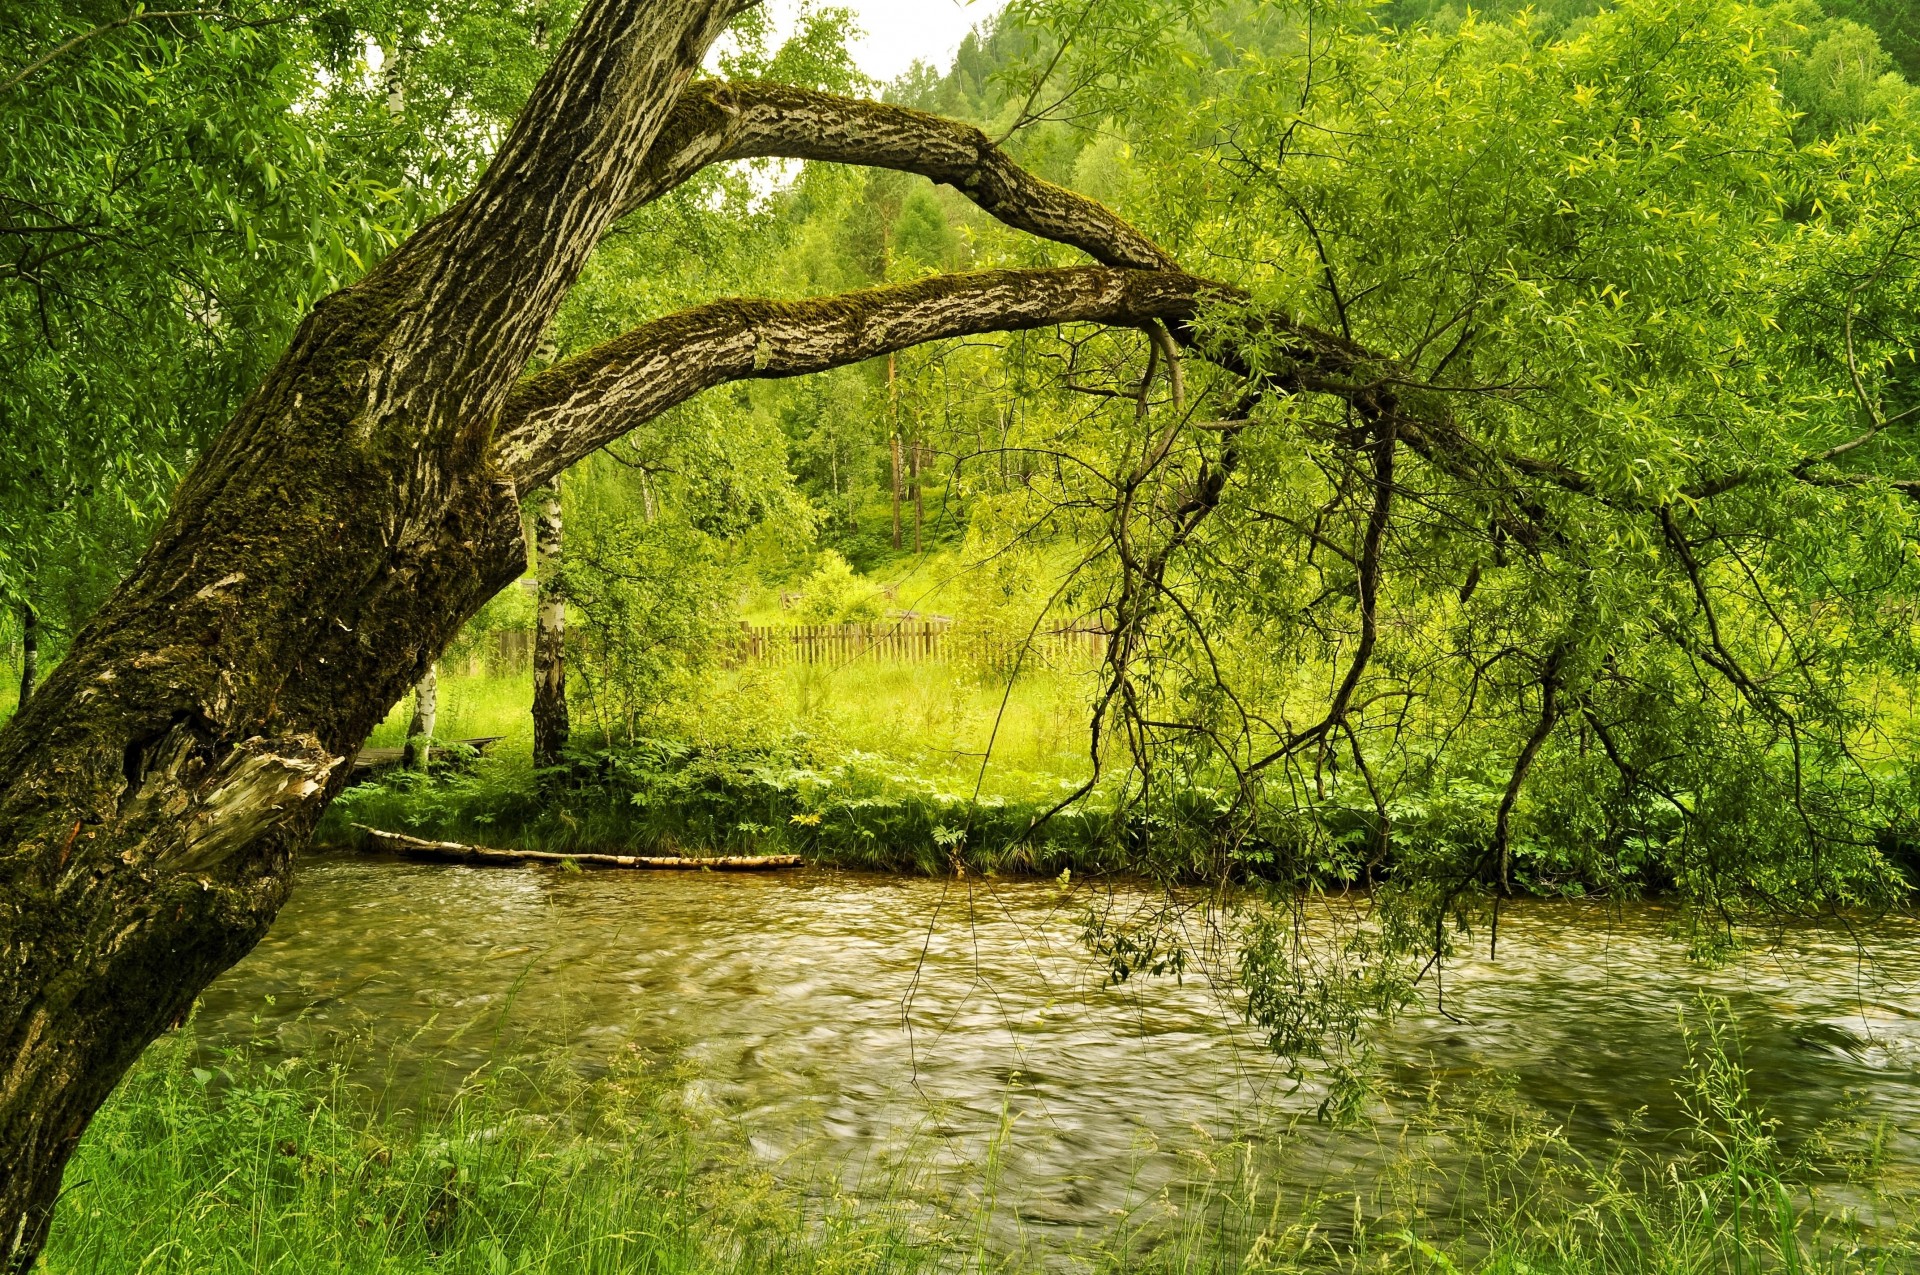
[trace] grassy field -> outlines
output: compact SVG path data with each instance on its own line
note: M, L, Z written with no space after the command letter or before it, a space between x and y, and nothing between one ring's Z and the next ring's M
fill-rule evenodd
M1036 782L1050 786L1083 779L1089 767L1085 745L1091 673L1043 668L1012 679L942 663L884 663L857 661L846 664L750 664L716 671L680 701L663 706L651 732L702 744L737 748L801 736L825 752L877 756L946 780L978 780L986 793L1027 792ZM444 739L504 736L491 752L531 752L531 673L443 676L439 682L437 735ZM619 726L598 716L591 690L575 678L569 694L576 732L627 743ZM370 746L403 745L413 706L411 695L399 702L368 740Z
M442 678L437 735L444 740L503 735L483 755L423 778L390 771L377 783L350 790L329 811L318 835L324 843L351 843L354 822L448 840L546 850L663 853L805 853L812 861L921 872L1016 869L1053 875L1121 867L1115 838L1104 835L1102 803L1050 823L1045 838L1027 837L1037 817L1079 787L1090 767L1082 751L1088 674L1043 668L1010 680L952 665L858 662L846 665L750 664L715 670L686 698L663 706L641 733L604 732L589 689L576 685L571 701L576 740L588 747L563 777L541 776L531 766L528 675ZM404 700L372 736L374 746L402 744L412 705Z

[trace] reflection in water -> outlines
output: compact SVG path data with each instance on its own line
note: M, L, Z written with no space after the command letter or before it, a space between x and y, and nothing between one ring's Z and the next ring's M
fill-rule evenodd
M1233 1135L1315 1107L1322 1093L1291 1078L1239 1024L1231 993L1200 975L1105 986L1078 939L1090 894L1035 882L957 883L814 871L789 874L587 873L466 868L319 855L303 862L294 898L260 948L206 992L199 1024L207 1039L258 1041L271 1052L311 1054L338 1040L373 1040L369 1077L450 1078L500 1056L559 1054L590 1072L632 1047L685 1063L687 1101L733 1119L758 1154L887 1175L910 1145L918 1182L975 1191L990 1145L999 1154L999 1196L1027 1225L1099 1225L1179 1172L1172 1147ZM1920 928L1905 920L1876 926L1869 963L1844 931L1805 931L1719 971L1689 966L1660 909L1537 903L1504 911L1498 964L1472 959L1448 967L1446 1009L1407 1015L1375 1042L1403 1081L1493 1070L1511 1077L1521 1096L1568 1120L1575 1144L1596 1152L1637 1118L1651 1136L1671 1136L1683 1118L1672 1084L1684 1065L1677 1017L1704 991L1733 1003L1756 1093L1790 1137L1810 1131L1858 1094L1892 1127L1894 1160L1920 1163ZM1337 1180L1364 1165L1373 1138L1297 1123L1285 1162L1306 1186Z

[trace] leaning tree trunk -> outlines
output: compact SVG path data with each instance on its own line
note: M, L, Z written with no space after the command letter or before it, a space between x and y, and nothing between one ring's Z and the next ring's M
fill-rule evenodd
M538 769L560 766L569 735L564 646L566 611L562 561L563 543L562 504L557 486L540 493L535 503L534 532L539 590L537 624L533 660L533 761Z
M403 754L403 765L407 770L425 771L430 763L432 742L437 725L437 663L430 665L414 688L414 704Z
M151 548L0 737L0 1268L26 1269L43 1245L63 1167L92 1114L148 1040L185 1017L198 991L257 942L288 893L291 863L372 727L427 670L465 619L525 569L519 493L551 484L567 466L692 395L733 380L793 376L868 361L926 341L1076 322L1190 327L1203 306L1239 302L1235 291L1179 272L1165 252L1099 205L1020 171L978 130L896 107L771 86L686 85L707 46L743 0L590 0L474 193L418 232L361 282L319 303L282 359L189 474ZM947 276L807 302L724 300L661 319L513 385L587 254L616 217L666 192L711 162L756 156L836 160L905 169L954 185L1006 224L1082 248L1105 266ZM1366 351L1268 312L1254 326L1270 386L1338 394L1370 413L1394 409ZM1209 338L1209 357L1246 371L1249 359L1224 327ZM1417 440L1430 453L1472 451L1439 421Z
M38 641L39 621L37 610L29 603L21 603L20 610L22 637L22 654L21 673L16 713L24 709L33 695L38 677L38 665L39 645Z
M148 1040L186 1015L200 989L256 943L288 894L291 856L348 773L358 745L484 600L519 575L525 561L516 484L495 465L488 442L501 405L591 249L632 194L638 165L736 0L590 0L475 192L415 234L361 282L322 301L299 327L286 354L186 478L153 545L0 738L0 1268L26 1269L43 1245L63 1167L92 1114Z

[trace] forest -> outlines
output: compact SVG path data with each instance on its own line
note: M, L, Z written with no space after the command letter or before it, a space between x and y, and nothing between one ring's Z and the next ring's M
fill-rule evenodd
M1492 1275L1920 1271L1920 52L1914 0L1061 0L961 5L973 33L882 78L863 63L862 14L812 0L221 0L178 10L109 0L8 0L0 25L0 1271L1399 1272Z

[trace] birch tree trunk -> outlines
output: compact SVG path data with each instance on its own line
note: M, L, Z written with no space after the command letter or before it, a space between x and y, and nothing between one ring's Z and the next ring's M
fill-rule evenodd
M924 518L924 506L921 482L922 454L921 444L916 439L911 445L909 455L909 480L913 510L913 551L916 555L922 553L922 537Z
M896 551L902 548L902 460L898 416L898 400L896 376L896 356L889 355L887 363L887 381L889 405L889 431L891 479L892 547Z
M537 623L533 660L533 758L536 768L548 768L561 764L569 733L564 652L566 609L562 564L563 542L562 506L558 488L545 490L537 497L534 518L537 575L539 584Z
M414 688L414 705L409 724L402 765L409 770L424 771L429 767L432 741L436 731L437 715L437 663L430 665Z

